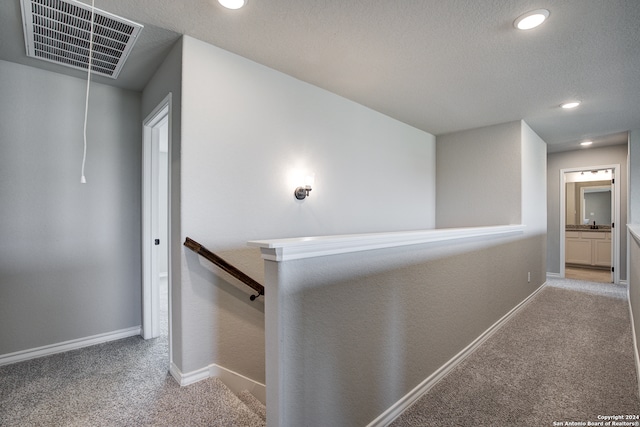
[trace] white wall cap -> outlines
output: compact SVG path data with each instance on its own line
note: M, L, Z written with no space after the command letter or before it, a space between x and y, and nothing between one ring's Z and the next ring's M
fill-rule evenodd
M249 241L247 245L261 248L262 259L274 261L285 261L371 250L453 240L524 233L525 225L505 225L503 226L493 226L437 229L413 231L376 233L324 236Z
M635 238L639 245L640 243L640 224L627 224L628 229L631 235ZM264 259L264 255L263 253L263 257Z

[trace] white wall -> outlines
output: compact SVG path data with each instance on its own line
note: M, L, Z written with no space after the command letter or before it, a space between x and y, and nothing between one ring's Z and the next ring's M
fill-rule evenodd
M160 243L158 249L158 270L161 275L167 275L169 270L168 265L168 249L168 224L169 218L168 213L169 169L169 158L168 147L169 127L167 122L161 125L159 129L159 158L158 162L159 166L158 175L158 201L157 205L158 212L159 234Z
M632 315L633 326L635 335L635 344L637 348L636 351L640 351L638 344L640 341L637 333L640 332L640 239L636 239L631 234L629 237L629 252L630 256L629 269L629 298ZM637 235L640 234L640 227L635 224L635 231ZM636 364L638 364L638 360L636 357Z
M433 136L330 93L190 37L185 37L183 48L181 225L183 238L188 236L237 263L257 279L262 281L263 265L257 249L246 249L246 241L268 238L433 228L435 224L435 153ZM264 308L263 301L249 302L250 289L221 274L187 250L183 257L182 297L183 329L183 373L216 363L259 381L264 381ZM295 169L306 169L315 173L316 182L309 198L298 202L293 195L295 184L288 178Z
M628 153L629 175L629 200L628 213L629 215L628 222L634 224L640 224L640 130L634 130L629 133Z
M438 228L516 224L527 226L521 243L528 256L518 258L514 271L518 271L517 275L508 279L517 282L531 274L531 283L538 286L546 281L547 188L546 183L547 171L546 144L523 120L437 136L437 191L436 222ZM474 267L470 263L460 267L472 277Z
M632 130L629 135L628 149L629 187L629 222L634 229L636 236L640 235L640 130ZM629 252L628 267L629 297L635 336L635 344L637 348L639 342L638 335L640 331L640 239L631 236L629 232L621 233L627 235ZM636 363L640 362L636 357ZM640 350L638 347L636 351Z
M438 136L437 141L437 184L436 215L438 228L516 224L521 223L522 217L521 208L522 170L521 121L516 121L503 124Z
M0 60L0 279L0 355L140 326L140 196L141 128L140 94L92 83L88 119L88 150L86 168L87 184L80 184L86 80L79 79Z
M180 211L180 174L181 144L182 78L182 38L173 47L143 91L142 98L142 117L147 117L165 98L168 94L172 93L171 120L169 124L170 136L169 158L170 200L168 201L170 209L170 246L169 250L171 279L172 283L170 299L171 297L171 360L177 367L182 366L182 356L183 352L182 339L182 324L181 297L182 289L180 285L181 277L181 259L182 251Z
M272 424L283 426L345 426L366 425L403 398L543 284L546 279L545 250L546 232L546 145L523 121L504 124L437 137L437 195L442 204L436 207L438 228L457 226L524 224L525 233L513 236L469 239L281 262L267 261L267 319L270 325L278 324L279 330L269 329L270 382L273 378L274 365L279 372L277 391L267 388L268 413L277 420ZM270 394L279 396L275 408L269 404ZM269 293L277 295L277 300L269 299Z
M546 144L523 120L437 136L437 203L436 208L438 228L515 224L527 224L526 234L538 235L546 233Z
M527 225L527 233L534 234L546 234L547 230L547 214L546 210L547 198L546 178L547 164L547 147L545 142L530 128L526 122L521 121L522 143L522 156L521 160L522 168L522 223Z
M526 122L521 121L522 143L522 192L521 196L522 210L522 223L526 225L525 235L533 238L538 242L531 245L534 252L534 257L526 261L531 269L531 278L534 283L542 283L546 282L547 222L547 144L530 128Z
M525 239L515 236L419 245L276 263L267 260L267 304L277 304L280 329L276 332L281 338L277 342L280 361L280 408L275 408L280 418L273 425L284 426L365 426L397 402L462 350L494 323L542 284L539 280L528 284L525 276L531 260L541 264L540 239ZM268 413L274 414L267 389ZM270 293L278 298L276 302L268 298Z

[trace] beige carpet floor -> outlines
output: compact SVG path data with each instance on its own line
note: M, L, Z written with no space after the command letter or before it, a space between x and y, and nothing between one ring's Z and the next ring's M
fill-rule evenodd
M513 318L390 425L394 427L418 426L548 426L605 421L602 417L621 415L640 416L640 406L626 288L620 286L550 278L547 286Z
M145 342L139 336L0 367L0 427L47 426L109 427L132 426L235 426L239 427L264 426L265 421L238 398L218 379L211 378L182 388L168 373L166 336Z

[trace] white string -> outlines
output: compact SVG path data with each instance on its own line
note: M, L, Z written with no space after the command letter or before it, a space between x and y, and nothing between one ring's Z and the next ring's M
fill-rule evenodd
M89 95L91 76L92 60L93 46L94 24L95 9L94 6L95 0L92 0L91 9L91 21L90 30L89 49L88 72L86 94L85 106L84 123L84 145L82 165L81 174L81 183L85 184L86 182L85 173L84 175L85 168L87 149L87 121L88 113Z

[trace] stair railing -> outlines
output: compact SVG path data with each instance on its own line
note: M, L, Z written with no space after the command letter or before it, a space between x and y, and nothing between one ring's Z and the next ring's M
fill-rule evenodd
M203 257L229 274L258 292L256 295L251 295L250 300L253 301L261 295L264 295L264 286L259 283L234 266L230 264L219 256L210 251L199 243L188 237L187 236L184 245L190 249Z

